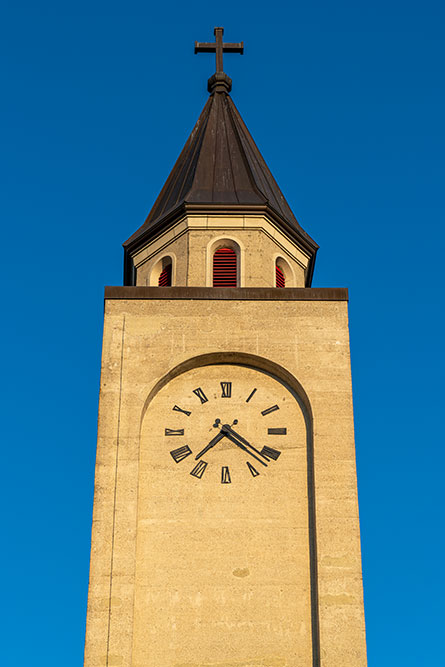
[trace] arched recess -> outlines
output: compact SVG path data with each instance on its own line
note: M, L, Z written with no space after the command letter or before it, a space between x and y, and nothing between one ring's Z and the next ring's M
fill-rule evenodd
M221 236L213 239L208 243L206 251L206 286L213 287L213 258L216 251L223 248L227 248L235 252L237 263L237 287L244 287L244 260L245 254L244 245L237 239L225 236Z
M318 581L316 527L315 487L314 470L313 416L309 398L301 384L294 375L278 364L266 358L251 354L236 352L215 352L201 355L188 359L171 369L165 376L158 380L149 393L143 407L140 424L140 436L145 415L151 403L160 390L175 378L189 371L207 366L241 366L265 373L283 385L293 396L300 407L306 426L306 451L307 473L308 509L310 575L310 581L312 656L312 667L320 667L320 641L318 595Z
M153 386L144 404L141 416L141 425L145 414L146 410L156 394L170 381L180 375L190 370L204 366L224 364L247 366L270 374L287 387L299 403L302 408L308 430L312 432L312 411L308 397L303 387L295 377L280 365L266 358L251 354L238 352L217 352L195 356L179 364L172 369Z
M175 259L174 255L165 255L157 259L150 270L149 285L152 286L160 286L160 281L166 286L170 286L175 284Z
M281 256L276 254L273 270L274 274L273 279L273 283L275 287L295 287L295 275L293 269L288 261ZM284 285L278 284L279 280L280 274L283 276Z

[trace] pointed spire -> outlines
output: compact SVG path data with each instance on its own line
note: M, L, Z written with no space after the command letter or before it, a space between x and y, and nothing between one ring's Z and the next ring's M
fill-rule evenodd
M228 208L242 212L250 208L257 211L267 209L275 214L279 221L299 235L313 249L319 247L300 226L256 145L231 98L227 93L211 95L154 205L144 224L124 245L129 245L146 232L159 227L181 208L215 211Z

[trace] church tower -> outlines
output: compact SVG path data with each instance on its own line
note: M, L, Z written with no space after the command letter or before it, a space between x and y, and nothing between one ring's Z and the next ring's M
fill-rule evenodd
M85 658L85 667L365 667L366 661L346 288L311 288L317 244L299 225L230 97L231 79L223 72L223 52L243 52L243 43L223 43L223 28L215 28L215 43L195 43L195 52L216 52L216 73L208 80L209 98L145 223L125 242L124 287L106 287L103 349Z

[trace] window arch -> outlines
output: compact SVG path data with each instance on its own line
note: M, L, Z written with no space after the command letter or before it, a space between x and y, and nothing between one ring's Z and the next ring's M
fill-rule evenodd
M173 284L173 260L171 256L165 256L155 262L151 270L149 282L150 286L168 287Z
M295 284L293 278L293 272L288 262L281 257L277 257L275 261L275 273L274 277L275 283L275 287L280 288L291 287Z
M221 247L214 252L213 257L213 287L237 287L238 282L237 278L238 270L237 263L238 265L237 254L233 248L225 247Z
M223 285L217 285L214 281L214 257L217 252L224 249L233 251L234 255L230 255L233 264L234 256L236 261L236 283L233 279L233 269L231 283L228 287L244 287L244 263L245 249L241 241L232 237L222 235L213 238L208 242L206 250L206 286L211 287L223 287ZM217 258L222 257L223 253L220 253ZM230 256L227 252L227 258Z

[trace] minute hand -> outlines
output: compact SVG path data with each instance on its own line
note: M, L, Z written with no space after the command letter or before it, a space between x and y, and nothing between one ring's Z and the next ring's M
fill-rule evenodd
M232 429L229 425L225 425L225 431L231 434L244 444L249 447L259 455L267 461L268 459L257 449L241 436Z
M224 435L235 444L242 449L266 467L267 467L267 463L266 463L247 448L240 440L229 431L224 430ZM221 430L222 434L223 430Z

